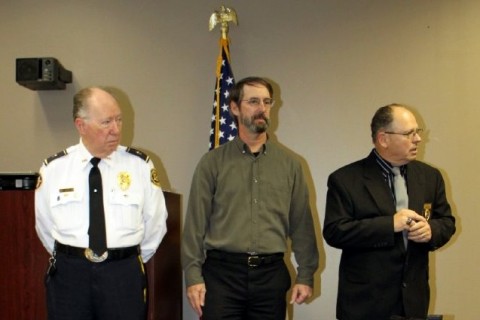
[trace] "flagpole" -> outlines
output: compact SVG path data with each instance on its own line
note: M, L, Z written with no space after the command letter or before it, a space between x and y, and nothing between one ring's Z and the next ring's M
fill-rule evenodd
M216 25L220 25L221 37L219 41L219 45L220 51L217 59L216 68L216 77L215 90L212 120L211 132L209 149L214 149L227 140L231 140L232 136L231 131L236 130L236 126L231 124L229 129L225 124L232 119L228 112L225 112L222 102L225 104L225 99L221 94L228 94L224 91L234 84L233 75L231 71L230 62L229 40L228 36L229 28L229 22L238 25L237 16L235 10L229 7L221 6L220 10L216 10L210 17L209 22L209 31L212 31ZM224 136L230 134L225 140Z
M217 59L216 72L216 84L215 88L218 88L214 91L216 95L215 100L217 104L215 108L215 119L219 119L220 117L220 108L218 104L219 104L220 98L220 92L219 87L220 89L221 74L221 70L223 59L222 60L223 52L223 41L227 41L228 44L228 39L229 38L225 39L222 37L220 40L220 51ZM220 123L219 121L215 121L214 138L214 143L213 148L217 148L219 145L219 136L218 138L220 127Z

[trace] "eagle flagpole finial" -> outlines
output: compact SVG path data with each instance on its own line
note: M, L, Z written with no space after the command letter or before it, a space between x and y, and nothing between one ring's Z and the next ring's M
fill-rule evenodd
M221 24L221 31L223 39L227 39L229 28L228 22L232 22L236 25L238 25L237 15L234 9L227 7L222 5L219 11L215 10L210 17L209 22L209 31L213 30L217 24Z

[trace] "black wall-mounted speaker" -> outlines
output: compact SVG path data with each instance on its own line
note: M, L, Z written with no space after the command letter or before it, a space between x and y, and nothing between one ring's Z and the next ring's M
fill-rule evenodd
M44 58L20 58L16 59L16 83L33 90L62 90L66 88L66 83L72 83L72 72L64 68L58 60L50 57Z

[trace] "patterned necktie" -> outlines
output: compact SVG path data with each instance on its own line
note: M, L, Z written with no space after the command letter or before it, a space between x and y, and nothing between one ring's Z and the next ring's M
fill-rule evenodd
M102 181L101 174L98 165L101 159L97 158L92 158L90 162L91 162L93 166L90 172L89 177L90 210L90 224L88 232L89 236L89 248L93 250L97 255L101 255L107 250L104 211L103 200Z
M406 185L406 181L401 174L399 167L392 167L392 171L394 175L394 188L396 204L396 211L398 212L399 210L408 208L408 197ZM403 229L403 235L405 247L406 248L408 244L408 231Z

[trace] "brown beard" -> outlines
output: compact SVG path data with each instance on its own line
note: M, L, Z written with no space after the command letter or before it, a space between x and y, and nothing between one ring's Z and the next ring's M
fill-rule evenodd
M268 128L270 123L270 119L266 117L264 113L260 113L255 115L249 119L244 118L242 119L242 123L251 131L257 133L261 133L265 132ZM255 124L255 120L259 120L257 119L261 119L265 121L265 124L261 125L259 125Z

